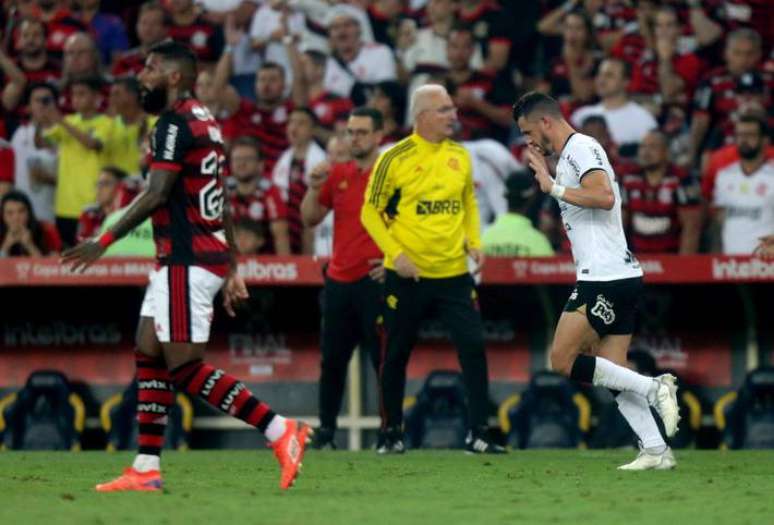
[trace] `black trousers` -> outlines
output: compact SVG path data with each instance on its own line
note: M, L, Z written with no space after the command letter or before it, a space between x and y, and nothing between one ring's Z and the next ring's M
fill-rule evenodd
M383 428L401 426L403 417L402 409L406 380L406 370L411 351L415 343L422 320L431 315L436 315L449 333L458 354L468 398L469 412L469 424L474 428L487 426L489 395L487 365L482 323L473 278L468 274L450 278L413 280L401 278L393 271L388 270L386 275L385 290L384 325L386 342L380 378L382 422Z
M343 397L349 361L356 345L367 352L376 371L379 369L380 345L377 323L381 314L383 285L367 276L357 282L346 283L326 278L323 293L322 310L321 351L322 355L319 391L319 406L321 427L335 429Z
M77 243L77 233L79 221L75 219L56 217L56 226L61 239L65 248L74 247Z

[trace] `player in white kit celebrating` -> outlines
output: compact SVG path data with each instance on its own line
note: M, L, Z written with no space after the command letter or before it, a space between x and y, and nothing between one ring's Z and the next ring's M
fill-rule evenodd
M676 395L677 388L674 376L667 374L654 378L643 376L626 367L628 349L631 341L638 298L642 292L642 269L627 247L621 216L621 199L614 172L604 150L594 138L576 132L563 117L558 102L546 95L532 91L521 97L514 107L513 116L528 143L527 157L542 191L559 200L563 222L572 246L572 251L577 270L577 283L559 319L550 353L551 364L554 370L574 380L608 388L612 391L620 411L640 440L640 453L634 461L618 468L626 470L670 469L676 465L673 453L663 439L650 410L652 405L661 417L668 437L675 435L680 417ZM551 177L545 156L558 155L555 179Z

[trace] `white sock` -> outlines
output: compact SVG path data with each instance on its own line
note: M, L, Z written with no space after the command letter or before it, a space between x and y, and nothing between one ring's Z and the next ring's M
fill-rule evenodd
M654 379L640 374L606 359L599 357L595 357L596 362L593 379L594 386L602 386L607 388L624 392L633 392L640 395L646 400L650 400L655 394L658 384Z
M141 472L146 472L155 470L160 471L160 457L156 455L142 454L138 454L135 458L132 466L136 471Z
M286 428L286 418L278 415L275 415L269 423L266 430L265 435L269 441L273 442L281 438L285 432Z
M618 409L640 440L644 449L651 454L658 454L663 453L666 449L666 444L659 430L656 422L653 416L648 402L644 397L632 392L621 392L616 398Z

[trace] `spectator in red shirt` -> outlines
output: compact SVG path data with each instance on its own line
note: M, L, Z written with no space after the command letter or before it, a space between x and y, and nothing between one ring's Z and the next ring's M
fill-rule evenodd
M220 57L224 47L224 36L221 27L213 25L199 14L193 0L169 0L168 4L171 17L171 24L169 28L169 36L174 40L190 47L194 52L199 60L205 63L214 63Z
M633 67L633 76L629 89L636 93L652 95L659 94L664 102L678 102L686 105L691 99L704 69L702 61L693 53L680 53L678 49L679 39L682 32L677 12L672 6L662 6L656 11L654 19L653 47L648 47Z
M11 144L0 138L0 198L12 189L13 189L15 180L15 153Z
M260 253L275 253L279 255L290 255L290 246L286 205L277 187L272 184L271 180L262 175L263 171L258 143L251 137L244 136L236 139L231 146L230 155L230 171L235 186L229 190L229 198L233 217L237 220L244 218L261 225L264 232L264 242Z
M495 82L495 77L485 71L474 71L469 65L474 52L476 41L471 28L457 26L450 34L447 45L447 56L450 68L446 80L447 88L458 109L462 140L472 140L480 138L493 138L502 142L506 142L512 122L511 115L511 108L514 98L514 93L508 82Z
M120 207L122 181L127 178L127 174L119 168L110 166L102 168L96 183L96 202L86 207L81 214L78 221L77 236L78 243L83 242L97 235L105 218Z
M20 22L15 48L18 55L16 63L8 62L4 53L0 53L0 61L6 80L6 84L3 90L2 99L3 107L9 111L19 110L15 112L20 119L27 115L25 110L19 106L24 96L24 90L28 84L43 82L56 82L61 76L61 64L51 58L46 50L45 27L41 21L33 18L25 18Z
M129 50L119 56L112 68L112 75L119 76L130 74L138 74L142 70L150 48L167 37L169 21L162 5L154 1L149 1L141 5L135 28L139 46Z
M30 201L24 193L13 190L4 195L0 201L0 256L4 257L19 256L28 256L39 257L59 252L61 248L61 241L53 225L41 222L36 219Z
M645 136L638 150L639 169L621 173L624 224L629 234L630 245L635 253L669 253L692 254L697 253L701 228L702 216L698 181L678 169L670 163L667 137L659 131L652 131Z
M66 40L72 35L79 32L88 32L88 27L73 15L68 6L69 2L65 2L60 0L37 0L37 5L39 9L37 16L43 21L46 26L46 33L47 41L46 46L49 53L56 58L61 58Z
M717 145L704 143L709 131L718 126L724 126L727 118L737 109L738 103L735 92L740 78L745 74L754 73L759 67L759 63L762 57L762 44L760 35L751 29L739 29L729 34L726 41L725 56L725 66L709 72L697 89L694 98L694 110L691 129L691 158L698 163L703 148L716 149ZM774 76L763 71L761 74L769 91L774 87ZM769 94L767 105L772 101Z
M323 316L321 339L322 356L319 397L320 417L320 428L315 437L316 448L335 447L333 440L336 428L336 422L343 396L348 364L354 348L358 346L370 355L375 370L379 371L380 349L377 322L381 310L382 292L380 281L383 277L382 254L362 225L360 215L371 170L378 156L382 121L380 113L373 108L358 108L352 112L347 124L347 134L353 160L343 164L324 163L312 169L308 188L301 206L302 217L307 227L319 226L329 212L333 212L334 227L333 254L326 271L322 310Z

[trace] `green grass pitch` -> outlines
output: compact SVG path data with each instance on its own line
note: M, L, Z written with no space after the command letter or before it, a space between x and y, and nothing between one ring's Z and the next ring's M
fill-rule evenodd
M633 451L515 451L506 456L469 456L457 451L410 452L403 456L378 457L372 452L307 452L302 477L290 492L278 490L278 469L269 451L195 451L164 454L165 492L97 494L92 485L115 476L132 460L129 453L82 452L78 453L0 452L0 524L178 524L346 525L399 524L442 525L465 524L650 524L677 525L702 524L774 524L774 451L747 452L677 451L678 469L670 472L617 472L615 466L633 459Z

